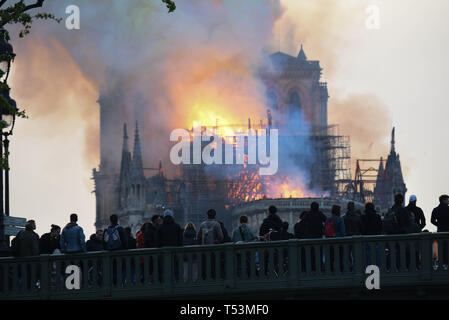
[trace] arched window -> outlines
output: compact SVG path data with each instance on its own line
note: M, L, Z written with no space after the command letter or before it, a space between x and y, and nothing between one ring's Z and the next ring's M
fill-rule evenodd
M291 114L302 111L302 108L300 98L298 93L297 92L293 92L290 96L289 101L289 108L288 113Z
M267 93L267 104L268 108L274 111L277 111L278 109L278 102L277 95L272 91L271 91Z

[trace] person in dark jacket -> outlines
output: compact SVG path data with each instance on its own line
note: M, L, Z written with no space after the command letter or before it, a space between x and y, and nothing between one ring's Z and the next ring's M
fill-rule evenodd
M124 228L126 236L127 236L127 249L136 249L137 247L137 242L135 238L134 238L132 234L131 229L130 227L125 227L127 228Z
M309 238L322 238L323 236L324 229L324 225L326 221L327 220L325 215L319 210L319 204L316 202L312 202L311 205L311 210L310 212L306 214L305 218L307 225L307 233L306 237Z
M362 216L362 229L364 235L380 235L383 229L381 217L376 212L375 207L373 203L366 203L365 208L365 215ZM371 261L371 247L367 244L365 247L367 264L369 265L375 261ZM375 257L376 261L375 262L378 267L380 264L380 249L377 243L375 245ZM399 252L398 247L396 247L398 254ZM390 261L388 257L388 264L390 264Z
M365 235L378 235L382 234L382 221L380 215L376 213L375 207L373 203L367 203L365 206L365 215L362 215L361 221L362 225L362 234Z
M51 225L51 231L42 235L39 241L40 254L53 254L57 248L59 252L60 250L60 241L59 243L61 229L59 226L55 225Z
M297 223L295 224L294 229L294 234L296 239L305 239L307 235L307 226L306 222L305 217L307 213L308 212L304 211L300 214L300 216Z
M25 229L19 233L16 237L14 243L15 241L16 256L21 257L31 256L35 256L39 255L39 236L33 231L37 228L34 220L29 220L26 224Z
M97 230L95 234L92 234L90 238L86 243L86 248L88 252L98 251L102 251L104 250L103 237L103 230Z
M391 211L395 216L397 220L397 232L401 234L406 234L409 227L410 221L410 217L409 213L405 207L403 206L404 198L402 194L397 194L394 199L395 203L391 209Z
M426 225L426 221L425 216L422 209L420 208L416 205L417 199L416 195L411 195L409 199L409 203L407 207L406 208L411 215L413 212L414 217L414 221L418 226L421 233L421 229L422 231Z
M292 233L288 232L289 224L287 221L283 221L285 222L282 222L282 226L280 234L280 240L289 240L294 238L294 235Z
M356 213L355 208L354 202L350 201L347 205L347 211L344 217L343 216L345 227L347 237L348 236L361 235L362 233L362 226L361 219L360 215Z
M103 235L103 242L105 250L125 250L128 246L128 240L124 228L119 225L118 220L118 216L114 213L110 218L111 225L106 229Z
M70 222L66 225L61 234L60 241L60 247L62 253L77 253L86 251L85 236L82 227L78 226L77 223L78 219L77 214L70 214Z
M145 247L148 248L153 248L157 247L156 238L156 234L157 230L163 222L163 220L161 216L156 214L154 215L153 215L151 219L151 223L148 223L146 227L144 235L144 239Z
M264 236L270 233L271 232L276 232L279 234L282 228L282 221L276 213L277 213L277 208L273 205L271 205L268 209L267 213L268 217L264 219L259 231L259 236ZM273 238L272 238L271 240L277 240Z
M192 222L188 222L184 229L183 238L183 245L186 246L197 245L196 233L196 229L193 223Z
M437 227L437 232L449 232L449 196L447 195L442 195L439 199L440 203L439 206L433 209L431 217L431 223Z
M449 232L449 195L442 195L439 199L440 205L433 209L431 217L431 223L437 227L437 232ZM449 262L448 256L447 254L448 250L447 246L447 242L443 242L443 258L442 256L443 264L443 268L447 269Z
M166 210L164 213L163 224L157 229L156 236L156 243L158 247L173 246L182 246L183 242L183 232L180 226L175 222L174 217L174 213L170 210Z

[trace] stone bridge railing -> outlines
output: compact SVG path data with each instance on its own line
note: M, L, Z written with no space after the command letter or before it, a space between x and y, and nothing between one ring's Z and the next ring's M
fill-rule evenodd
M286 293L302 293L317 290L350 289L365 290L366 270L367 265L377 265L380 270L381 289L391 287L448 286L449 282L449 271L447 267L449 256L449 233L424 233L408 235L382 236L363 236L327 239L278 241L152 249L145 249L65 255L45 255L23 258L0 258L0 299L133 299L172 298L253 297L265 294L272 297L282 296ZM67 287L67 283L77 274L65 274L68 265L75 265L79 271L79 289L70 289L76 281Z

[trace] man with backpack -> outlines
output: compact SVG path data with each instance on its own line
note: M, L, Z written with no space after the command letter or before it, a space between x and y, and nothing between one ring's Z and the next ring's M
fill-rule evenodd
M240 217L240 223L241 225L233 231L232 241L235 242L248 242L253 241L257 239L257 237L248 225L248 218L245 214Z
M216 211L213 209L207 210L207 215L208 219L201 224L198 232L197 237L198 243L203 245L210 244L219 244L223 242L224 237L220 223L215 219L216 215Z
M115 213L109 217L111 224L105 231L103 237L104 246L105 250L113 251L114 250L121 250L126 249L128 245L127 241L127 237L123 228L118 223L118 217Z
M325 226L325 237L327 238L340 237L344 237L346 236L345 225L343 218L340 217L341 213L341 207L337 205L333 205L331 210L332 216L328 218L327 219Z
M259 231L259 235L262 236L268 240L280 240L280 234L282 227L282 221L278 215L275 213L277 213L277 209L274 205L270 205L267 212L268 216L268 217L264 219Z

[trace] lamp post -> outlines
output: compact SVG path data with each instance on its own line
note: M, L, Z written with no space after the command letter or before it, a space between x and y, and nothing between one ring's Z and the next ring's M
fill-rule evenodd
M9 151L9 141L8 137L12 134L15 122L15 116L17 109L15 101L9 97L9 88L7 85L7 81L10 72L11 62L15 56L12 45L7 42L5 38L5 31L2 27L0 30L0 93L3 99L0 109L0 118L2 122L0 139L4 140L0 144L0 154L3 158L3 145L5 148L5 159L4 166L0 170L0 249L1 255L8 255L9 237L6 238L4 232L4 215L9 216L9 165L8 161ZM5 169L5 189L3 183L3 172Z

